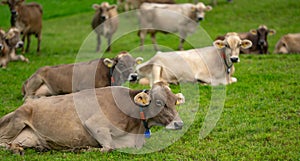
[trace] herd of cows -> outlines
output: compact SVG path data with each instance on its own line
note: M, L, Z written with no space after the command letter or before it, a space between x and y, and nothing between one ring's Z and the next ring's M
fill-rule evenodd
M103 58L81 63L42 67L23 83L22 91L25 101L23 105L14 111L0 118L0 146L4 146L16 153L22 154L25 148L35 148L39 150L55 149L60 150L70 150L99 148L103 151L110 151L114 149L128 147L142 147L145 141L144 136L149 135L149 128L156 125L162 125L169 129L179 129L183 128L183 122L176 110L175 106L186 102L182 93L175 94L171 92L168 83L177 84L181 82L197 82L214 86L221 84L225 85L237 82L237 78L233 77L235 69L233 64L239 62L239 53L246 53L269 54L267 36L275 34L275 30L262 25L245 33L230 32L224 35L217 36L212 46L187 50L183 50L183 43L188 35L194 33L197 29L200 21L204 19L205 12L212 10L211 6L206 5L201 2L194 4L189 3L179 4L169 0L144 0L135 5L133 0L126 0L125 9L139 8L138 13L140 28L138 35L140 39L140 49L143 50L144 40L147 34L151 35L153 46L157 54L144 63L141 57L134 58L127 52L120 52L114 59ZM36 3L25 4L24 0L2 0L2 4L7 4L11 12L11 28L6 32L0 29L0 66L5 69L10 61L30 62L23 54L17 55L16 50L21 47L23 52L28 52L30 43L30 35L34 35L38 38L37 51L40 52L43 7ZM105 51L111 51L111 41L113 34L117 31L119 23L117 5L110 5L107 1L100 4L94 4L95 13L91 25L97 36L96 52L101 51L101 35L107 39L108 47ZM178 51L166 52L160 52L156 42L156 32L171 33L179 33L180 39ZM277 42L274 53L300 53L300 34L286 34ZM142 84L150 84L151 90L134 90L120 86L127 81L138 81ZM25 37L27 41L26 49L24 49Z

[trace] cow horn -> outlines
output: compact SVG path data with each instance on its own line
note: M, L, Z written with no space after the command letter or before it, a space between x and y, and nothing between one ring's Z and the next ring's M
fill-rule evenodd
M145 92L141 92L139 93L134 97L134 101L137 105L141 106L145 106L149 105L151 100L150 96L146 93Z

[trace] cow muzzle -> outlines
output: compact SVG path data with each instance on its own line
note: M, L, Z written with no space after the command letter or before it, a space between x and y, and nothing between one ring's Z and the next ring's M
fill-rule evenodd
M258 44L261 46L266 46L266 41L264 40L259 40Z
M234 63L235 63L239 62L239 58L237 57L231 57L230 60Z
M138 75L137 73L130 73L129 78L128 76L128 81L133 82L137 81Z
M166 129L171 130L178 130L182 129L182 128L184 124L180 117L178 116L180 115L177 115L172 122L167 125L166 128Z
M198 17L198 21L203 21L205 19L202 17Z
M23 41L19 41L16 45L15 47L18 48L22 48L24 46L24 42Z

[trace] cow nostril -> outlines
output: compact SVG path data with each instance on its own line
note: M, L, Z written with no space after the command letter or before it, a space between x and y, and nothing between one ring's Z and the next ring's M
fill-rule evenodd
M202 17L198 17L198 20L201 21L205 18Z
M14 10L13 11L12 9L11 14L16 15L17 12Z
M106 20L106 17L105 16L101 16L100 18L102 21Z
M174 122L175 129L182 129L183 125L183 122Z
M232 57L234 58L230 58L232 62L238 62L238 59L240 58Z

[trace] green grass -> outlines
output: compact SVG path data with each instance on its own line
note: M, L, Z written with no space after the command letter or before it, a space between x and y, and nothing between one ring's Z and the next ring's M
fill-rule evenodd
M300 92L299 88L300 76L300 55L295 54L285 55L269 54L271 55L241 55L241 62L235 66L236 70L235 75L238 79L237 83L227 86L225 104L221 116L215 127L209 135L203 139L199 139L199 135L210 104L217 104L223 102L211 102L215 88L190 84L172 85L172 90L176 92L181 91L186 95L187 101L185 105L178 107L180 113L185 122L185 128L181 131L166 131L161 128L152 129L155 133L143 149L150 151L156 143L165 147L158 151L145 154L133 154L117 151L109 153L88 152L80 153L55 151L39 152L28 149L23 157L12 154L4 149L0 151L0 160L300 160L300 107ZM30 59L30 63L16 62L9 63L8 68L0 70L0 117L14 110L22 104L21 86L26 79L39 68L46 65L53 65L71 63L99 57L113 57L119 52L125 50L130 51L136 56L141 56L148 59L153 53L151 44L147 47L147 52L138 51L139 40L135 31L122 36L116 40L112 47L112 53L99 54L93 52L95 48L95 41L90 24L94 12L91 7L93 3L99 3L99 1L62 1L54 0L48 1L36 0L44 7L42 44L40 57L35 54L36 40L33 36L30 52L26 56ZM205 39L199 46L209 45L216 36L230 31L245 32L264 24L278 32L274 35L269 37L269 51L272 52L277 41L283 34L299 32L300 12L300 3L296 0L266 0L262 1L256 0L236 0L230 4L223 0L219 0L219 4L206 14L206 19L201 24L200 36ZM179 41L177 37L171 35L157 34L157 40L159 44L176 49ZM0 6L0 27L6 30L9 26L9 12L7 6ZM134 84L126 84L133 88L147 88L147 87ZM160 141L174 138L171 145ZM121 22L123 28L134 23ZM190 36L191 44L198 35ZM146 43L150 44L150 37L147 37ZM212 0L203 0L207 5ZM185 49L189 48L189 44L185 44ZM191 90L184 91L186 87Z

